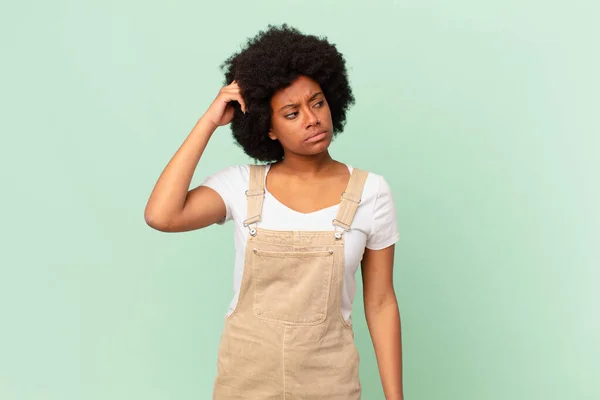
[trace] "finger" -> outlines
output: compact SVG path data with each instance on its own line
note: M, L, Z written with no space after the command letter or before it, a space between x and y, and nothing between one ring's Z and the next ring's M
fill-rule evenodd
M247 112L247 108L245 102L241 93L239 90L237 90L234 95L235 96L235 100L240 104L241 110L245 113Z
M240 105L242 112L246 113L247 111L246 105L243 98L239 92L230 92L232 93L227 93L223 100L227 103L231 102L233 100L237 101Z
M240 93L240 95L238 97L238 101L240 104L241 108L244 113L247 113L247 108L245 102L243 98Z

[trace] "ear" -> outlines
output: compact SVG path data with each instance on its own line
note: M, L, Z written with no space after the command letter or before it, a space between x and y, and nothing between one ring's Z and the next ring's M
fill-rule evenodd
M270 130L269 129L268 135L271 140L277 140L277 138L274 133Z

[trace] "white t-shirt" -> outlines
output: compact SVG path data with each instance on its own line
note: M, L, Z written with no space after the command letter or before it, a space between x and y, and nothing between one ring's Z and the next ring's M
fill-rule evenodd
M345 242L344 249L345 262L342 295L342 315L351 326L351 310L356 291L356 282L355 275L363 256L365 247L374 250L384 249L400 240L394 202L389 185L382 176L369 172L364 187L362 197L351 226L351 230L344 233ZM244 269L246 244L248 237L248 227L243 227L243 222L247 217L247 200L245 192L248 188L250 168L248 164L230 166L206 178L201 185L214 189L222 198L226 206L226 218L218 224L234 219L235 225L235 242L234 295L226 315L230 315L236 307ZM309 213L300 213L289 208L277 200L265 187L265 196L260 220L255 226L273 230L330 230L334 232L335 228L332 223L338 211L339 204ZM351 173L354 167L346 164ZM267 175L271 165L267 164Z

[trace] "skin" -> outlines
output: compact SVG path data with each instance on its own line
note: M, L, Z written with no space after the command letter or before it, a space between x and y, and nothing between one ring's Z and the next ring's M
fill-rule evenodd
M273 140L278 140L284 148L284 159L272 165L267 175L266 182L267 190L282 203L292 209L302 213L308 213L340 203L340 195L346 187L350 177L350 173L346 165L332 159L328 150L332 138L333 126L329 106L319 84L308 77L300 76L292 85L275 93L270 102L273 115L268 135ZM326 129L326 137L316 142L305 141L310 135Z
M350 174L345 164L338 162L331 157L328 149L332 139L332 121L329 106L318 83L306 76L300 76L290 86L275 93L270 102L272 113L271 125L268 135L273 140L279 140L284 149L284 160L272 164L266 179L267 190L289 208L302 213L308 213L338 204L350 178ZM226 213L225 205L219 194L208 187L200 186L188 191L193 174L211 136L218 127L230 123L233 116L231 101L238 101L245 112L246 107L237 84L234 80L230 85L224 86L162 172L151 194L145 209L144 217L149 226L162 232L181 232L207 227L223 219ZM361 264L364 305L367 323L374 347L386 400L403 400L402 375L402 354L400 317L393 282L393 270L395 245L379 250L366 249ZM306 142L310 134L326 129L326 135L320 141Z

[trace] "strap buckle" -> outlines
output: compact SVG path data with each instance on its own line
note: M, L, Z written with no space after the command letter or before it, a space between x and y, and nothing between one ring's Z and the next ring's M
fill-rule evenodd
M349 231L350 227L344 223L336 219L333 219L332 222L335 228L334 228L334 236L336 240L340 240L342 237L343 233ZM336 228L338 228L338 227L342 229L342 231L338 231Z
M255 217L247 219L243 222L243 226L248 228L251 236L255 236L257 232L256 228L257 224L257 221L247 223L248 220L251 220ZM250 226L253 225L253 227Z
M246 227L251 226L249 225L255 224L256 226L256 222L259 220L253 222L247 223L247 221L251 220L259 216L254 216L256 217L249 218L243 221L243 226Z
M247 190L246 189L245 194L247 197L252 196L256 196L265 195L266 192L264 188L257 192L247 193L251 190Z

